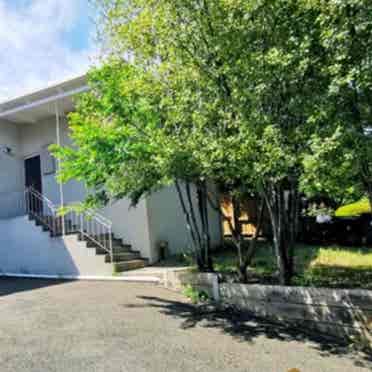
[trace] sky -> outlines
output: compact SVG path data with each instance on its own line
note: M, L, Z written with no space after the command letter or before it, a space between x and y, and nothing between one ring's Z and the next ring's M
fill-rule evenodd
M93 63L96 52L94 44L94 24L92 20L93 12L88 0L0 0L0 102L37 90L85 73Z

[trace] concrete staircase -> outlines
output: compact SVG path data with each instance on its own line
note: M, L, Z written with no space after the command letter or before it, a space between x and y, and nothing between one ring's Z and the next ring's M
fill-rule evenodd
M133 270L145 267L148 263L147 259L142 258L139 251L133 250L131 245L123 243L121 239L116 238L114 234L112 234L112 246L113 250L112 261L111 260L110 254L99 246L93 241L88 238L84 237L82 238L80 233L78 238L85 240L88 248L94 248L96 255L102 255L106 263L112 263L115 273L119 273L124 271Z
M119 273L144 267L148 264L148 260L141 257L140 252L132 249L131 245L125 244L113 234L111 234L112 244L112 260L110 253L97 242L106 241L110 238L107 234L93 235L82 234L79 230L78 226L74 225L72 221L65 217L64 222L66 235L76 235L76 239L80 241L84 241L87 249L94 249L96 255L101 256L105 263L113 265L113 273ZM41 227L45 232L49 232L51 237L61 237L62 233L63 217L57 217L45 216L38 214L28 213L29 220L34 221L36 225Z

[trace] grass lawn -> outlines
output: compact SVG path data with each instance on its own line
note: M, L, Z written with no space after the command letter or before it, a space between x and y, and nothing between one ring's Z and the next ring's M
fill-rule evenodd
M319 246L297 245L295 252L295 266L296 276L292 284L304 286L332 287L345 288L359 288L372 289L372 249L365 247L320 246ZM249 271L249 275L253 282L276 283L275 273L277 269L273 253L272 248L269 244L260 242L257 248L257 252ZM236 262L236 256L232 248L227 248L214 254L214 259L216 271L227 274L231 274L235 272Z

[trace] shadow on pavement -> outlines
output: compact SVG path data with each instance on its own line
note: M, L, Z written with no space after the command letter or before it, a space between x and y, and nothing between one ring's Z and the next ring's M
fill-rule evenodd
M37 289L63 284L64 284L70 281L66 280L62 280L40 279L30 279L10 277L0 277L0 297L6 296L20 292L31 291Z
M186 330L198 326L208 328L217 328L242 342L253 343L255 339L260 336L264 336L270 339L289 342L294 341L298 342L309 343L309 347L316 349L322 356L335 355L341 357L347 357L351 358L356 366L372 368L372 353L366 352L358 352L346 341L342 341L323 335L316 331L312 331L289 324L276 322L261 318L247 312L238 311L232 308L219 308L212 305L207 305L197 306L192 304L164 299L159 297L139 296L138 298L146 301L147 303L143 305L134 304L125 306L134 308L141 307L151 307L159 309L164 314L183 320L181 328Z

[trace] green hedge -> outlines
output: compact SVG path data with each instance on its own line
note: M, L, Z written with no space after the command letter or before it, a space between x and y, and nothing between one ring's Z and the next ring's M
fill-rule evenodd
M335 212L335 216L338 217L347 217L358 216L365 213L371 213L371 210L369 202L367 198L364 198L360 200L360 201L346 205L339 207Z

